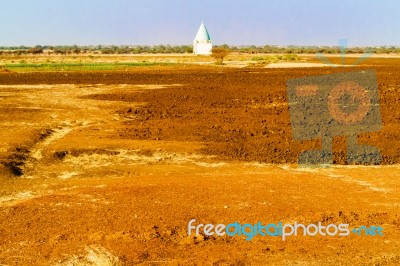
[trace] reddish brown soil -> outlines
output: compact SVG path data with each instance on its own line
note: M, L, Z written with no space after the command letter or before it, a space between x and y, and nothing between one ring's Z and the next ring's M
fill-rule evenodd
M52 93L58 89L44 89L41 109L30 109L29 95L19 96L25 89L9 89L17 95L14 99L3 91L2 121L17 122L11 132L3 132L2 144L10 148L2 150L0 233L0 263L8 265L51 265L67 261L71 256L83 254L87 246L95 245L102 246L117 256L125 265L144 264L195 265L199 264L232 265L256 264L261 265L395 265L400 263L400 203L399 166L400 157L399 128L400 59L373 59L359 69L376 68L384 128L379 132L362 134L360 142L378 147L382 154L384 167L342 166L329 168L301 169L295 163L301 150L320 147L320 141L292 141L285 85L287 79L333 73L344 69L319 68L301 69L266 69L256 68L234 69L190 66L140 68L130 72L0 73L0 84L79 84L68 97ZM252 242L239 237L187 237L187 223L192 217L203 223L228 223L238 221L244 223L269 222L348 223L353 227L363 225L380 225L385 228L385 237L294 237L285 242L273 237L256 237ZM334 160L336 164L344 164L346 138L338 137L334 143ZM177 85L158 89L121 87L117 84L164 84ZM45 141L58 133L56 125L65 120L70 131L51 142ZM43 159L32 159L32 151L40 149ZM99 90L96 84L108 84L111 89ZM137 151L130 157L124 157L124 151ZM39 125L28 126L22 124L39 120ZM70 178L62 178L64 173L73 174ZM21 177L16 176L18 168L23 172ZM60 88L66 96L69 90Z
M182 84L182 87L174 87L161 90L148 90L89 96L93 99L146 103L144 108L129 108L120 111L135 117L125 123L125 129L121 130L117 137L133 139L196 141L208 143L202 153L218 155L226 159L253 160L271 163L295 163L300 152L307 149L314 149L321 145L320 140L300 142L292 140L289 114L286 93L286 80L292 78L320 75L343 71L343 69L320 68L306 69L247 69L235 70L219 68L187 69L180 67L171 73L170 69L147 70L127 73L33 73L0 75L1 84L157 84ZM360 143L377 146L381 151L383 159L382 164L400 163L400 144L398 134L400 117L399 108L399 92L398 83L400 79L398 59L385 60L374 59L376 66L368 68L376 69L380 98L383 126L381 132L361 134ZM334 141L334 163L345 164L345 139L337 137Z

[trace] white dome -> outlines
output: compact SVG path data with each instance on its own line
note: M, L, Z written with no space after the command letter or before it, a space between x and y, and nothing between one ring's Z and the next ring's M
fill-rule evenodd
M200 26L198 31L194 40L200 42L207 42L211 41L211 38L204 24L202 23Z

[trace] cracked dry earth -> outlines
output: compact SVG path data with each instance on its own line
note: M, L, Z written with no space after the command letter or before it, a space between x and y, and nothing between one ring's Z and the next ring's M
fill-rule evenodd
M162 68L153 71L147 69L128 74L108 73L72 74L67 78L61 73L5 74L1 76L0 99L1 168L0 207L0 264L5 265L196 265L200 264L227 265L398 265L400 261L400 167L398 163L397 114L387 115L398 109L397 100L382 106L385 124L382 136L367 135L363 138L379 144L385 160L383 166L351 166L343 164L343 140L338 139L335 150L336 165L325 168L300 168L294 162L303 145L294 143L292 149L288 125L289 121L283 83L287 76L318 74L326 70L310 70L306 73L288 69L263 71L223 70L216 68L187 70ZM289 237L285 242L279 238L257 236L250 242L241 237L187 237L187 222L194 218L200 223L255 223L259 221L266 223L348 223L350 227L378 225L384 228L384 236ZM384 101L399 87L395 79L384 79L380 93ZM247 91L231 84L245 80ZM267 127L259 128L259 116L265 117ZM383 68L377 74L384 78L387 70ZM207 76L212 77L214 81L203 83ZM304 144L312 147L319 146L317 142ZM379 137L392 144L379 143ZM259 94L264 86L269 93Z

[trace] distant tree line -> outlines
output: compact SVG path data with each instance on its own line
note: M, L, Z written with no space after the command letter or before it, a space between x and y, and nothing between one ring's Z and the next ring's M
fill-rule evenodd
M292 46L294 45L286 46L275 46L271 45L259 46L252 45L248 46L232 46L224 45L225 48L229 48L233 52L238 52L255 54L262 53L270 53L274 54L278 53L287 54L314 54L318 53L335 54L340 54L341 52L339 46ZM372 53L384 53L388 54L393 53L400 53L400 47L390 46L384 46L380 47L351 47L347 48L345 52L348 54L353 54L369 52Z
M45 53L50 54L62 54L60 55L75 54L87 53L94 54L141 54L152 53L150 54L159 53L163 54L174 53L192 53L193 51L192 46L186 45L157 45L153 46L141 45L129 46L123 45L119 46L113 45L105 46L101 45L93 46L79 46L75 45L69 46L42 46L38 45L33 47L21 46L0 46L0 54L18 55L27 54L41 54Z
M0 46L0 54L8 55L37 54L41 54L45 53L50 54L58 54L62 55L87 53L92 54L152 54L159 53L163 54L174 53L193 53L192 45L156 45L152 46L144 45L135 45L131 46L125 45L102 45L80 46L75 45L53 46L45 46L37 45L32 47L26 46ZM258 46L254 45L244 46L231 46L224 44L224 45L215 46L234 52L254 54L263 53L270 53L274 54L278 53L291 54L313 54L317 53L336 54L340 54L340 48L337 46L280 46L270 45ZM382 46L378 47L349 47L345 52L351 54L368 52L389 54L393 53L397 54L400 53L400 47L392 46Z

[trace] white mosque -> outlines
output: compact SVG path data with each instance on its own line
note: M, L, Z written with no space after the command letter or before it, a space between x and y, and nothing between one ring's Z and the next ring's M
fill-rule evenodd
M193 53L197 55L210 55L212 52L212 43L211 38L203 22L202 22L200 26L196 36L193 42Z

